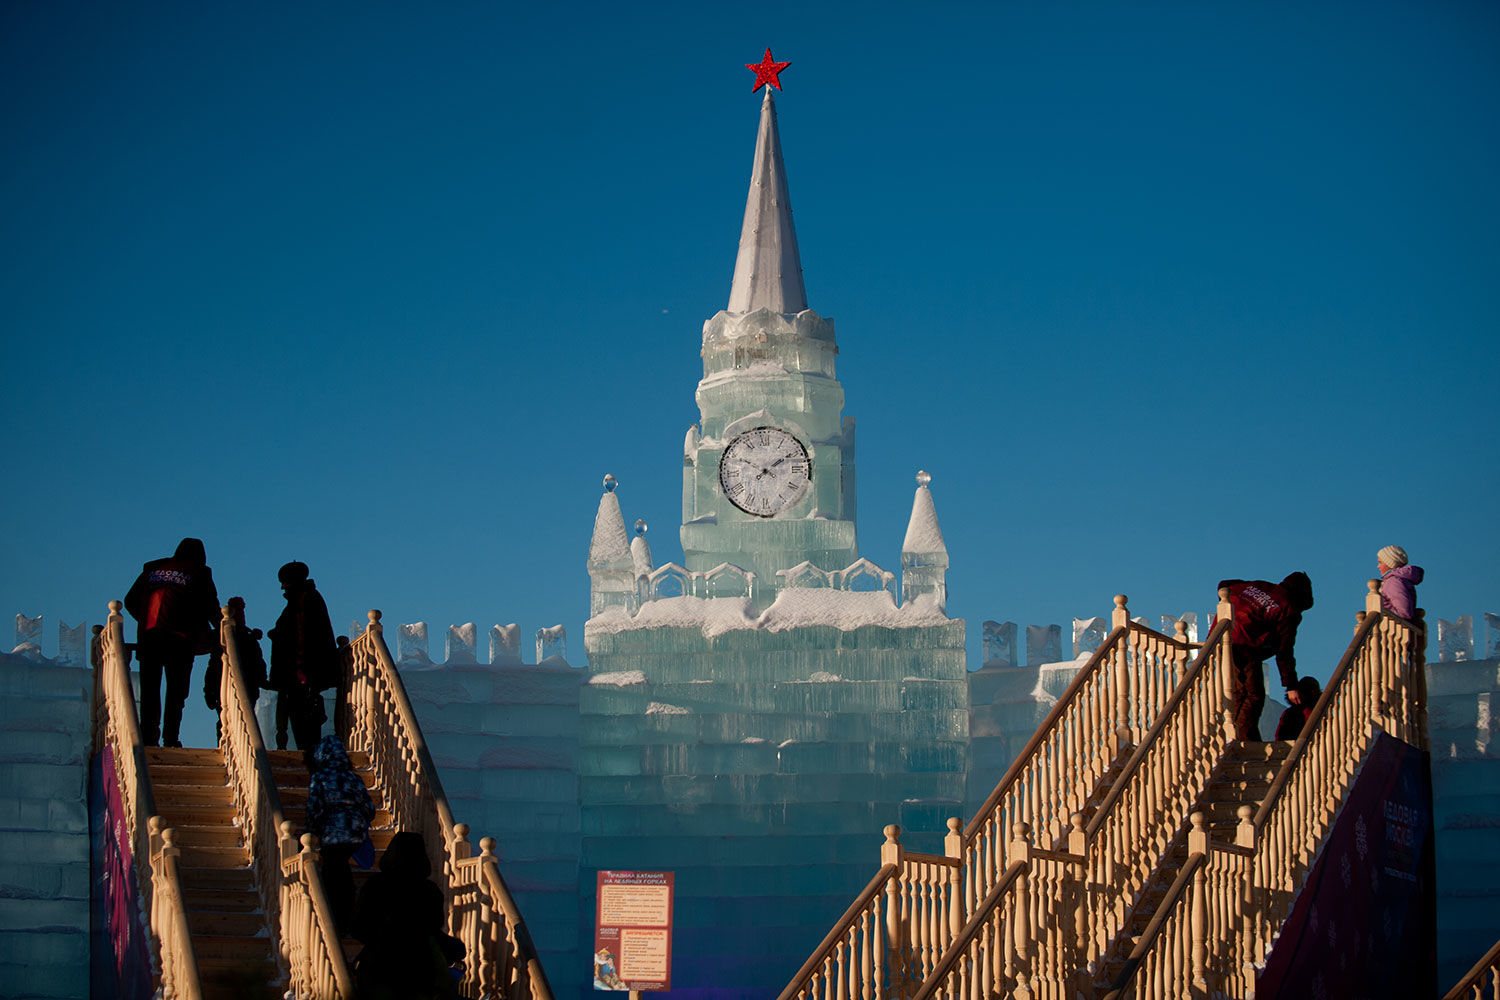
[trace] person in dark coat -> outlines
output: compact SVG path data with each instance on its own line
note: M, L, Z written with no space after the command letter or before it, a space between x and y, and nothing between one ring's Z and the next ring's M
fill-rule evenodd
M276 739L278 749L286 749L288 721L296 744L308 759L318 743L326 716L320 691L337 683L337 651L333 630L324 600L315 587L306 564L294 560L282 566L278 573L287 604L269 635L271 642L271 666L268 686L277 692Z
M1274 739L1278 741L1294 741L1299 737L1305 724L1321 695L1321 686L1315 677L1305 676L1298 681L1297 686L1300 700L1298 704L1289 705L1279 719Z
M340 738L331 735L322 738L313 752L304 827L320 839L320 874L340 936L344 936L352 927L355 902L355 888L349 862L367 837L374 807L366 785L354 769Z
M1303 612L1314 606L1310 578L1304 572L1294 572L1278 584L1260 580L1249 581L1234 579L1219 581L1218 589L1228 589L1233 621L1230 639L1233 659L1232 693L1236 738L1242 741L1260 741L1259 719L1266 700L1263 662L1274 656L1289 705L1300 705L1294 646Z
M245 602L242 596L234 596L229 599L226 605L234 625L233 638L249 702L248 708L253 712L260 692L267 684L265 659L259 642L263 634L260 629L248 629L245 618ZM208 667L205 673L203 693L205 704L216 713L221 712L221 693L224 658L221 642L211 651ZM220 724L216 721L216 741L220 734Z
M136 654L140 669L140 725L143 744L154 747L161 735L165 746L180 747L180 723L188 692L193 656L210 651L217 642L218 599L202 540L183 537L172 557L147 562L124 598L124 607L138 622ZM165 719L163 715L161 687L163 673L166 679Z
M464 944L445 932L443 891L428 878L432 869L422 834L402 831L395 834L380 859L380 873L370 878L359 894L353 935L365 945L356 959L356 989L361 1000L393 1000L451 998L457 994L448 966L465 958Z

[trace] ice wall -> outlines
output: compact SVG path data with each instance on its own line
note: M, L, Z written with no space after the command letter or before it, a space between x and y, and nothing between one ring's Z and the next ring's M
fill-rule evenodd
M580 946L580 920L577 903L580 832L578 797L579 686L584 673L556 655L540 666L523 664L500 642L504 656L493 665L473 663L472 649L464 648L458 660L436 668L402 669L403 682L416 712L456 821L469 824L476 852L480 837L496 837L501 870L525 918L557 998L578 996L584 984L591 938ZM507 626L500 635L514 638L515 626Z
M0 654L0 827L0 994L9 997L86 997L89 991L90 849L86 793L90 710L91 675L87 669L45 661L36 655Z
M1500 647L1500 618L1486 614L1489 636L1486 659L1474 659L1473 618L1461 615L1463 642L1428 641L1428 654L1437 662L1428 662L1428 730L1432 762L1438 898L1438 937L1439 987L1447 990L1500 936L1500 846Z
M878 867L883 825L898 823L908 848L940 852L945 820L961 811L967 765L968 714L963 621L941 618L942 623L906 627L872 624L850 629L828 624L721 629L676 625L595 631L588 634L590 677L580 696L580 788L583 847L580 913L590 914L595 869L664 869L676 871L675 993L762 1000L778 993Z

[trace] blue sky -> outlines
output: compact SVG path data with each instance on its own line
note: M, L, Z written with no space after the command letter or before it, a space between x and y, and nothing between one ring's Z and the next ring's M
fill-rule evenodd
M861 554L895 569L917 468L928 468L952 560L949 612L968 619L972 656L984 618L1043 624L1106 611L1121 590L1139 615L1210 611L1217 579L1311 573L1317 597L1300 643L1303 663L1325 677L1345 644L1378 546L1401 543L1430 574L1418 597L1435 618L1500 610L1495 348L1500 322L1500 10L1492 3L1206 4L704 4L125 4L14 2L0 6L0 302L9 480L0 505L0 613L45 614L49 652L57 619L98 621L146 560L168 553L182 534L204 538L222 596L244 594L252 623L269 627L280 607L275 568L292 557L308 561L340 628L372 606L394 621L429 621L435 656L448 623L568 625L570 660L583 662L587 543L603 473L616 474L627 519L646 518L658 563L679 557L680 441L695 420L701 323L726 304L759 113L746 62L790 59L777 102L810 304L837 322L847 414L857 418Z

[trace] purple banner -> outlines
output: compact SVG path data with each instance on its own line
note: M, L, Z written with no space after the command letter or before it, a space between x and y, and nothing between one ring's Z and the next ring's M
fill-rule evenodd
M1435 891L1430 763L1428 754L1382 733L1366 760L1272 950L1256 985L1258 1000L1281 998L1372 998L1437 996Z
M90 808L92 844L93 955L92 964L93 995L145 1000L153 996L150 948L140 912L138 887L133 862L133 838L119 789L113 752L108 746L92 760L90 779Z

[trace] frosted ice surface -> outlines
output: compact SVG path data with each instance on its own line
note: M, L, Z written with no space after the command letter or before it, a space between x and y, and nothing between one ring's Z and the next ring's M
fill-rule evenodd
M638 519L636 523L637 529L637 536L630 542L629 550L633 563L634 572L638 578L650 575L654 568L650 546L645 536L645 522Z
M815 671L807 678L812 682L839 682L844 679L838 675L825 671Z
M461 625L450 625L447 630L445 646L445 662L460 664L476 664L476 626L472 621Z
M1109 629L1106 619L1101 616L1083 619L1073 619L1072 632L1074 658L1085 652L1091 653L1097 650L1107 636Z
M983 623L983 665L1011 668L1018 666L1016 644L1017 624L1009 621L1002 623L990 620Z
M1500 659L1500 614L1491 612L1484 615L1487 626L1487 659Z
M536 655L538 664L550 659L566 659L566 631L564 625L556 625L551 627L540 628L536 632Z
M515 664L521 662L520 641L520 630L518 624L512 623L504 626L496 625L489 630L489 661L491 665L502 664Z
M1472 660L1474 651L1473 616L1463 615L1452 621L1438 619L1438 644L1440 661L1461 661Z
M692 714L690 710L684 707L661 702L651 701L646 710L646 714L653 715L685 715Z
M58 628L58 650L57 663L69 666L84 666L87 661L88 631L87 621L75 627L69 627L59 619Z
M347 634L352 641L362 636L365 632L368 624L367 619L356 619L351 620Z
M404 663L419 664L431 664L428 648L428 631L425 621L407 624L400 624L397 631L398 647L398 660Z
M40 645L42 634L42 616L31 618L18 613L15 617L16 623L15 640L18 647L28 644Z
M902 609L897 607L888 591L854 592L817 588L789 588L783 590L757 621L757 627L775 631L814 626L829 626L845 630L869 626L881 626L895 628L929 626L952 621L933 600L917 599Z
M588 558L590 568L600 568L629 557L629 543L618 497L612 490L601 495Z
M1027 666L1032 666L1061 661L1061 626L1053 624L1044 626L1028 625L1026 631L1027 653Z
M620 687L646 683L646 676L644 672L639 670L632 670L595 674L587 680L590 685L610 685Z

